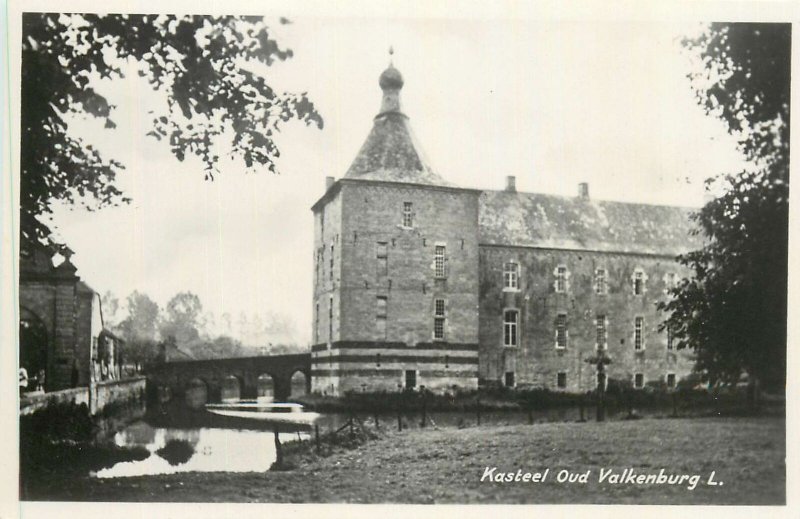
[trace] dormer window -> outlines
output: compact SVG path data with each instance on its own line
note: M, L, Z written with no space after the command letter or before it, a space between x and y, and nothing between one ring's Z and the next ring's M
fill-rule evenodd
M403 202L402 226L408 228L413 228L413 223L412 202Z

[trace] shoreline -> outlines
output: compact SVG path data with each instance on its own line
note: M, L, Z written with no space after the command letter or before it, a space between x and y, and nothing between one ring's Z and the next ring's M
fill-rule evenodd
M324 442L322 455L316 454L313 440L286 444L284 452L290 470L270 470L265 473L193 472L101 480L84 477L53 485L53 480L32 490L26 500L225 502L392 503L541 503L732 504L785 504L785 419L778 417L760 418L646 418L632 422L545 423L532 425L493 425L416 429L399 432L386 426L373 438L331 446ZM660 469L677 474L702 474L705 479L710 473L725 486L697 484L693 491L679 485L602 484L596 480L601 469L620 473L628 467L638 474L658 473ZM510 470L551 470L547 482L480 482L486 468L495 466ZM556 481L556 474L563 470L576 474L592 473L586 482Z

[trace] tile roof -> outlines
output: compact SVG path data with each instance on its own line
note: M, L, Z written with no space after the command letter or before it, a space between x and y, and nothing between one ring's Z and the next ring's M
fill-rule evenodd
M402 75L391 65L380 76L379 83L383 92L381 111L374 119L374 124L366 140L343 178L400 182L427 185L451 186L444 179L434 172L425 159L420 147L413 135L406 115L401 112L399 95L403 85Z
M506 191L484 191L479 198L479 243L487 245L503 245L561 249L665 255L673 256L701 247L701 237L689 234L695 225L689 218L692 208L593 200L573 197Z

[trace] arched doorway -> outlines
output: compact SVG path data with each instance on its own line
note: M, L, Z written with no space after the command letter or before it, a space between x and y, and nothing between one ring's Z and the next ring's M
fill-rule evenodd
M274 401L275 391L274 393L275 386L273 378L270 374L261 374L257 380L257 396L258 400L270 402Z
M23 392L36 390L39 385L45 390L49 387L47 379L48 371L47 367L48 339L48 333L43 321L35 314L25 309L21 309L19 328L19 367L25 369L28 379L27 388L22 388Z
M221 398L222 402L235 400L238 401L241 397L241 384L238 378L232 374L223 379L221 387Z
M297 371L293 373L291 378L290 389L290 396L294 397L298 397L303 396L307 393L307 378L305 374L301 371Z
M208 388L206 383L202 379L194 378L187 385L185 389L185 401L187 406L192 409L198 409L204 406L208 400Z

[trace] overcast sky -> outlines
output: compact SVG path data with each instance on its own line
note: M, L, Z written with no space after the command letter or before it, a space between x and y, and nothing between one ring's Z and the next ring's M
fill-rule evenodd
M690 206L702 204L704 178L741 168L740 155L719 121L705 115L696 104L686 75L692 65L678 43L681 35L697 29L693 24L553 22L541 23L488 20L397 20L296 18L286 27L271 21L280 42L294 50L295 58L267 69L270 83L282 90L307 91L326 122L323 131L297 123L286 125L279 138L281 174L245 174L243 165L233 160L214 182L205 181L199 161L177 162L164 144L147 137L148 110L164 102L136 77L98 86L117 107L115 130L106 130L96 121L75 121L72 131L127 166L118 183L134 203L97 212L58 209L54 218L62 236L74 251L79 274L101 294L109 290L122 298L135 289L147 293L162 305L175 293L189 290L199 295L206 309L217 314L281 315L294 323L298 343L310 340L313 224L310 207L323 193L325 175L342 177L367 135L380 104L379 75L388 63L388 46L395 46L394 64L404 76L402 106L433 168L447 180L465 187L502 189L505 175L516 175L518 190L573 195L579 182L589 182L592 198Z

